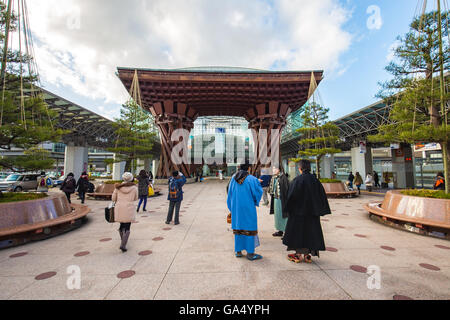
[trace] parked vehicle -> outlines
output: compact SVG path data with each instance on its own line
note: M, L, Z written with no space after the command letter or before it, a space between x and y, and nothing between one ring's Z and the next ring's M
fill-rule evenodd
M38 179L40 176L40 174L10 174L5 180L0 182L0 191L13 192L19 192L33 190L37 190L38 184Z
M6 178L10 175L12 174L10 173L0 172L0 181L2 181L6 180Z
M56 187L61 186L64 181L65 177L66 178L65 176L62 176L57 179L53 179L53 187Z

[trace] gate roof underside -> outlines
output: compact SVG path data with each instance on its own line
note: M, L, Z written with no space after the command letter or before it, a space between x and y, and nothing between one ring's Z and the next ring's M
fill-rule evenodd
M196 111L196 116L244 116L247 111L259 104L263 104L272 101L289 105L293 112L304 105L308 99L312 72L318 85L323 78L323 71L269 71L241 68L217 67L203 67L201 68L173 69L169 70L151 69L118 68L118 76L128 91L130 90L135 73L137 71L143 107L148 109L155 103L169 100L185 104Z

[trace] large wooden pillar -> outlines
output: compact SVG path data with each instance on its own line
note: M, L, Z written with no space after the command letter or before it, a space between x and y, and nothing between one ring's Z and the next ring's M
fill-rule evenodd
M265 153L270 160L272 157L272 153L276 150L272 150L272 146L277 147L280 153L281 135L282 131L286 124L286 119L292 110L288 105L273 101L267 103L258 105L248 110L245 116L249 123L249 129L253 129L254 134L256 134L254 141L255 145L255 159L251 167L251 173L254 174L258 173L263 166L267 166L267 167L275 165L272 161L264 163L261 162ZM278 141L274 142L278 145L272 145L272 135L272 130L278 130ZM265 129L267 133L267 138L265 142L260 139L266 138L260 135L262 129ZM281 165L281 154L279 154L278 165Z
M190 160L186 163L177 164L172 161L172 152L178 143L182 143L182 141L172 141L172 136L175 130L180 129L184 129L190 132L194 126L194 122L197 117L197 113L195 109L191 108L185 104L176 102L169 100L156 103L149 109L155 118L155 122L159 128L161 140L161 147L160 164L157 173L157 177L162 178L169 177L173 171L181 171L187 178L191 173L191 167ZM180 151L178 156L183 157L183 151Z

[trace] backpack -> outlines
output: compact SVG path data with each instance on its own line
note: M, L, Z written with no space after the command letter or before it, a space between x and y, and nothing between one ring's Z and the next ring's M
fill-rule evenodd
M75 190L76 188L76 183L74 179L71 179L67 181L66 184L66 188L69 190Z
M46 186L46 182L45 178L41 178L40 183L39 182L40 187L45 187Z
M49 178L47 178L46 183L47 186L51 186L53 184L51 179Z
M171 179L169 183L169 198L174 200L178 198L179 190L176 182L175 179Z

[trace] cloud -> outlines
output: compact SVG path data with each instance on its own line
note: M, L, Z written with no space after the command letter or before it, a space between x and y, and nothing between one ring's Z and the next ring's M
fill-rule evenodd
M235 66L268 69L275 66L282 66L287 70L300 70L323 69L328 72L339 74L343 69L339 58L351 47L352 35L343 29L343 25L350 19L351 13L336 0L307 1L303 0L258 1L164 0L145 1L141 0L41 0L28 2L31 26L35 39L36 57L42 79L54 85L68 88L81 96L110 103L123 103L127 98L127 93L115 74L117 67L170 68L197 66Z

